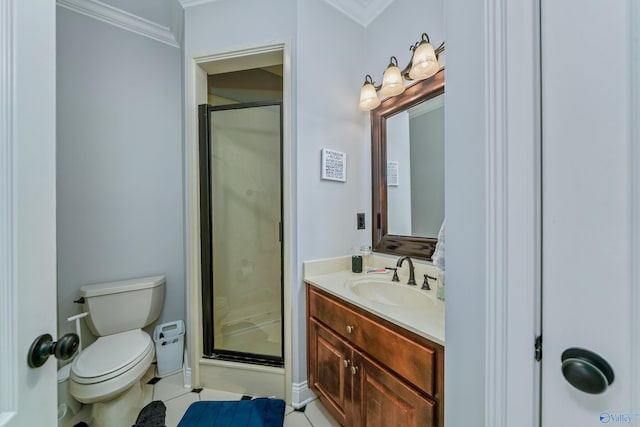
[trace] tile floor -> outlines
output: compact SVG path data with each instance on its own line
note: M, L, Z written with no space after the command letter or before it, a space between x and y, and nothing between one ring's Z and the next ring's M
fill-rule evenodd
M240 400L243 395L218 390L202 389L198 392L184 388L182 371L161 379L154 384L146 384L154 375L154 365L143 379L145 398L144 403L145 405L154 400L162 400L167 408L166 417L166 427L176 427L185 412L191 403L201 400ZM339 425L319 402L315 399L302 410L295 410L287 404L285 412L284 427L339 427ZM71 427L82 421L88 422L90 415L90 406L86 404L77 416L67 425Z

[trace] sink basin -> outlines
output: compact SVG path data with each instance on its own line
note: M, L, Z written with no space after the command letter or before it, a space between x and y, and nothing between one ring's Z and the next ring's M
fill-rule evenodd
M376 303L392 306L416 308L425 308L434 305L434 300L425 292L416 287L406 285L395 282L366 278L368 279L359 279L346 282L345 286L359 296Z

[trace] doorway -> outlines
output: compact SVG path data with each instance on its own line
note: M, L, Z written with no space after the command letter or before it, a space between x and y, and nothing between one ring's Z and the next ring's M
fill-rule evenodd
M186 227L187 231L187 274L189 297L188 314L188 330L192 338L189 342L187 358L191 362L185 371L185 383L198 387L212 388L243 394L276 396L283 398L289 403L292 399L292 374L291 289L293 266L295 262L294 242L295 230L295 207L292 202L294 161L292 146L292 118L291 47L287 41L265 45L249 46L236 51L223 51L208 53L189 58L187 62L187 116L185 158L187 205ZM203 259L201 252L201 225L206 219L201 214L199 127L198 105L222 106L275 100L281 102L282 137L281 148L282 259L282 292L283 356L282 365L248 363L210 358L205 350L205 337L214 338L214 333L204 335L205 316L213 321L213 305L210 316L205 314L202 291ZM258 90L237 90L232 87L235 73L236 79L250 85L256 82L255 68L278 76L280 94L275 98L272 86ZM238 79L238 72L245 73Z

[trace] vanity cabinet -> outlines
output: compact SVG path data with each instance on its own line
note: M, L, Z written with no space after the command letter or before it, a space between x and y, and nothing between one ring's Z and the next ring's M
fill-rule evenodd
M443 427L444 348L441 346L329 294L307 283L307 314L308 380L311 388L340 424L347 427L432 426Z

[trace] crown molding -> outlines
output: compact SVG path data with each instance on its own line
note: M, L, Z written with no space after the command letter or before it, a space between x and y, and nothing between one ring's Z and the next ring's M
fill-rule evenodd
M173 47L180 47L173 34L169 28L158 24L96 0L57 0L57 5L92 18L137 34L155 40Z
M365 27L369 25L377 16L391 4L395 0L323 0L356 22ZM179 0L183 8L193 7L222 0Z
M395 0L323 0L344 14L364 27L368 26L375 18L391 4Z
M183 8L187 8L201 5L218 1L221 1L219 0L179 0L179 1Z

